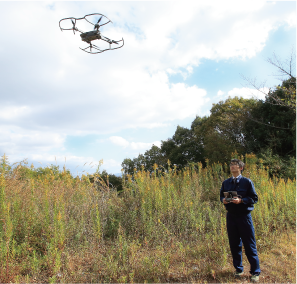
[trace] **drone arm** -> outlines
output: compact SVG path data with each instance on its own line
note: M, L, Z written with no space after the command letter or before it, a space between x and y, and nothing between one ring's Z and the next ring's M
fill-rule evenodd
M76 21L79 20L84 19L82 18L77 18L71 17L69 18L65 18L60 20L59 22L59 26L61 30L61 31L66 30L70 30L77 31L81 33L83 33L83 32L77 29L75 25L76 25ZM71 28L62 28L61 26L61 22L65 20L71 20L73 25L73 27Z
M122 39L117 41L113 40L110 39L102 35L101 34L101 39L109 43L109 44L113 44L113 43L118 44L120 44L118 43L122 41L123 43L122 47L124 45L124 41L122 37Z

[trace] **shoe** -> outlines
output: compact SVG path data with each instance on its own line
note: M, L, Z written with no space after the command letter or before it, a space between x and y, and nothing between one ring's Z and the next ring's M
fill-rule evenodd
M240 271L235 271L234 276L237 277L241 277L242 276L244 272L243 271L239 272Z
M251 282L259 282L259 275L252 275L251 278Z

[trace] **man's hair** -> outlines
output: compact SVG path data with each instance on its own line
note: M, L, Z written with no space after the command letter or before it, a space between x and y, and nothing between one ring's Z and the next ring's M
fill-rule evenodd
M233 159L232 158L231 163L237 163L239 166L240 167L242 168L241 173L244 169L244 165L245 166L244 162L240 161L242 160L237 159Z

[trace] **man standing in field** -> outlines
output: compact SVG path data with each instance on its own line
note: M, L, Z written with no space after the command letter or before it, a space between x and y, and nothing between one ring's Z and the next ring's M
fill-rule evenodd
M227 229L230 247L233 260L233 264L236 270L234 274L235 277L239 277L243 274L242 255L242 242L245 249L245 253L250 264L251 282L259 282L260 268L256 245L255 233L251 215L251 212L254 208L254 204L257 203L258 199L253 183L250 179L243 177L241 174L244 168L244 164L241 160L233 159L230 164L230 170L233 176L223 182L220 192L220 201L224 204L227 211ZM231 199L231 201L227 201L224 193L229 192L230 191L236 191L238 196Z

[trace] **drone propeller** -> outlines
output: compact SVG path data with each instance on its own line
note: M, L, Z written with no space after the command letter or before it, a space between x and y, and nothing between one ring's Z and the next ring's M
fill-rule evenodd
M102 16L98 19L97 23L98 25L101 20L103 16Z
M93 29L98 31L100 26L99 23L101 20L103 16L101 16L98 20L94 27L95 28Z

